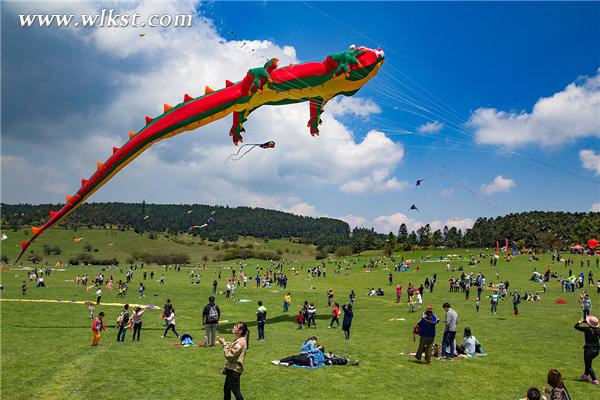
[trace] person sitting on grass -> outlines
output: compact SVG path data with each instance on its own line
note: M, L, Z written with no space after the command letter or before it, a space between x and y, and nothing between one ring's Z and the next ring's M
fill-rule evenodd
M548 400L572 400L564 384L561 373L555 369L551 369L548 373L547 382L551 387L549 388L545 388L545 392L548 396Z
M476 351L481 349L480 344L477 339L473 336L470 328L465 326L463 340L463 345L457 346L457 353L470 356L474 356L478 353L481 353L481 351Z

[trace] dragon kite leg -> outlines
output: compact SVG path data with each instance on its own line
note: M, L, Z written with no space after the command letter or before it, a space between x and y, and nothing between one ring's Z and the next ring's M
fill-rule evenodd
M111 156L104 162L97 162L95 171L89 179L82 179L80 189L73 195L66 195L66 204L58 211L50 211L50 218L42 227L31 227L33 235L29 241L21 243L21 252L16 261L21 258L31 243L44 231L60 221L76 209L116 174L152 145L159 141L213 122L233 113L233 122L230 134L235 145L243 141L241 134L244 130L243 125L250 112L263 105L282 105L310 101L310 119L308 125L313 136L318 135L318 127L324 104L330 99L338 95L351 96L376 75L384 60L384 52L380 49L371 49L352 45L349 50L331 55L321 62L311 62L278 68L278 58L271 59L262 67L250 69L242 80L236 83L226 80L224 89L214 90L206 86L204 95L194 98L185 93L182 103L175 106L164 104L164 113L154 118L146 116L144 127L137 132L130 131L128 140L121 148L113 147Z

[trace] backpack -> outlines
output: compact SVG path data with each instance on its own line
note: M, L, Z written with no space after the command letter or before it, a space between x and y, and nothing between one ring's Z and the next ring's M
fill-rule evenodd
M117 326L121 326L121 324L123 320L123 312L122 312L118 315L117 320Z
M211 324L218 323L219 317L218 311L217 310L216 305L211 305L213 306L210 306L207 317L207 322Z

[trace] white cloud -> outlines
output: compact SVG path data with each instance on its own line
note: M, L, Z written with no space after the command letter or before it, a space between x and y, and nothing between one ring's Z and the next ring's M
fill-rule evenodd
M364 226L373 226L377 232L386 234L390 232L397 234L399 228L402 223L406 224L408 231L416 231L427 224L429 224L432 231L438 230L442 230L444 226L455 227L464 231L473 227L474 221L472 218L463 218L455 217L445 221L437 220L426 222L419 221L402 213L396 213L389 215L383 215L376 217L369 225L366 220Z
M501 174L494 179L491 183L482 185L480 189L483 194L488 195L501 192L507 192L511 190L515 185L515 181L508 178L504 178Z
M583 167L586 169L593 171L595 175L600 175L600 154L597 153L591 150L581 150L579 153L579 157Z
M477 143L516 147L531 143L547 147L572 142L579 138L590 136L600 136L600 69L595 76L581 79L577 82L571 83L563 90L549 97L538 99L530 113L525 112L500 111L494 108L479 108L472 115L468 123L475 131Z
M404 190L410 186L408 182L404 181L399 181L394 177L390 178L390 172L385 169L380 170L375 170L368 176L358 180L354 180L344 183L340 188L341 192L354 193L362 193L371 192L380 193L385 192L400 191Z
M436 133L440 132L443 128L444 124L437 121L433 121L424 124L418 127L417 130L418 132L427 134Z
M471 229L473 226L475 222L472 218L465 218L453 217L455 218L450 219L445 222L445 225L449 227L456 227L457 229L461 229L464 233L466 229Z
M590 209L590 212L600 212L600 202L596 203L593 203Z
M367 117L372 114L377 114L381 113L381 108L371 99L355 97L344 97L346 96L334 98L325 105L324 109L334 115L354 114L354 115L362 117Z
M409 232L416 229L424 224L413 219L402 213L396 213L389 215L383 215L376 217L373 221L373 226L376 231L380 233L387 233L392 232L396 235L401 224L406 224Z
M287 209L282 210L296 215L314 217L318 217L319 215L314 206L304 202L300 203L296 203Z
M368 219L350 214L345 216L337 217L337 218L344 221L348 223L350 227L350 229L352 229L356 227L365 227Z

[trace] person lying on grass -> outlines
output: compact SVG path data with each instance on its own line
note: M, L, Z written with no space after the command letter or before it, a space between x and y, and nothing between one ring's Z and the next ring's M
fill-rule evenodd
M359 365L359 360L351 360L345 357L336 355L332 353L325 354L323 346L317 346L317 338L313 336L307 339L302 345L300 354L287 357L277 360L272 361L273 365L288 366L294 366L292 365L316 368L326 365Z

